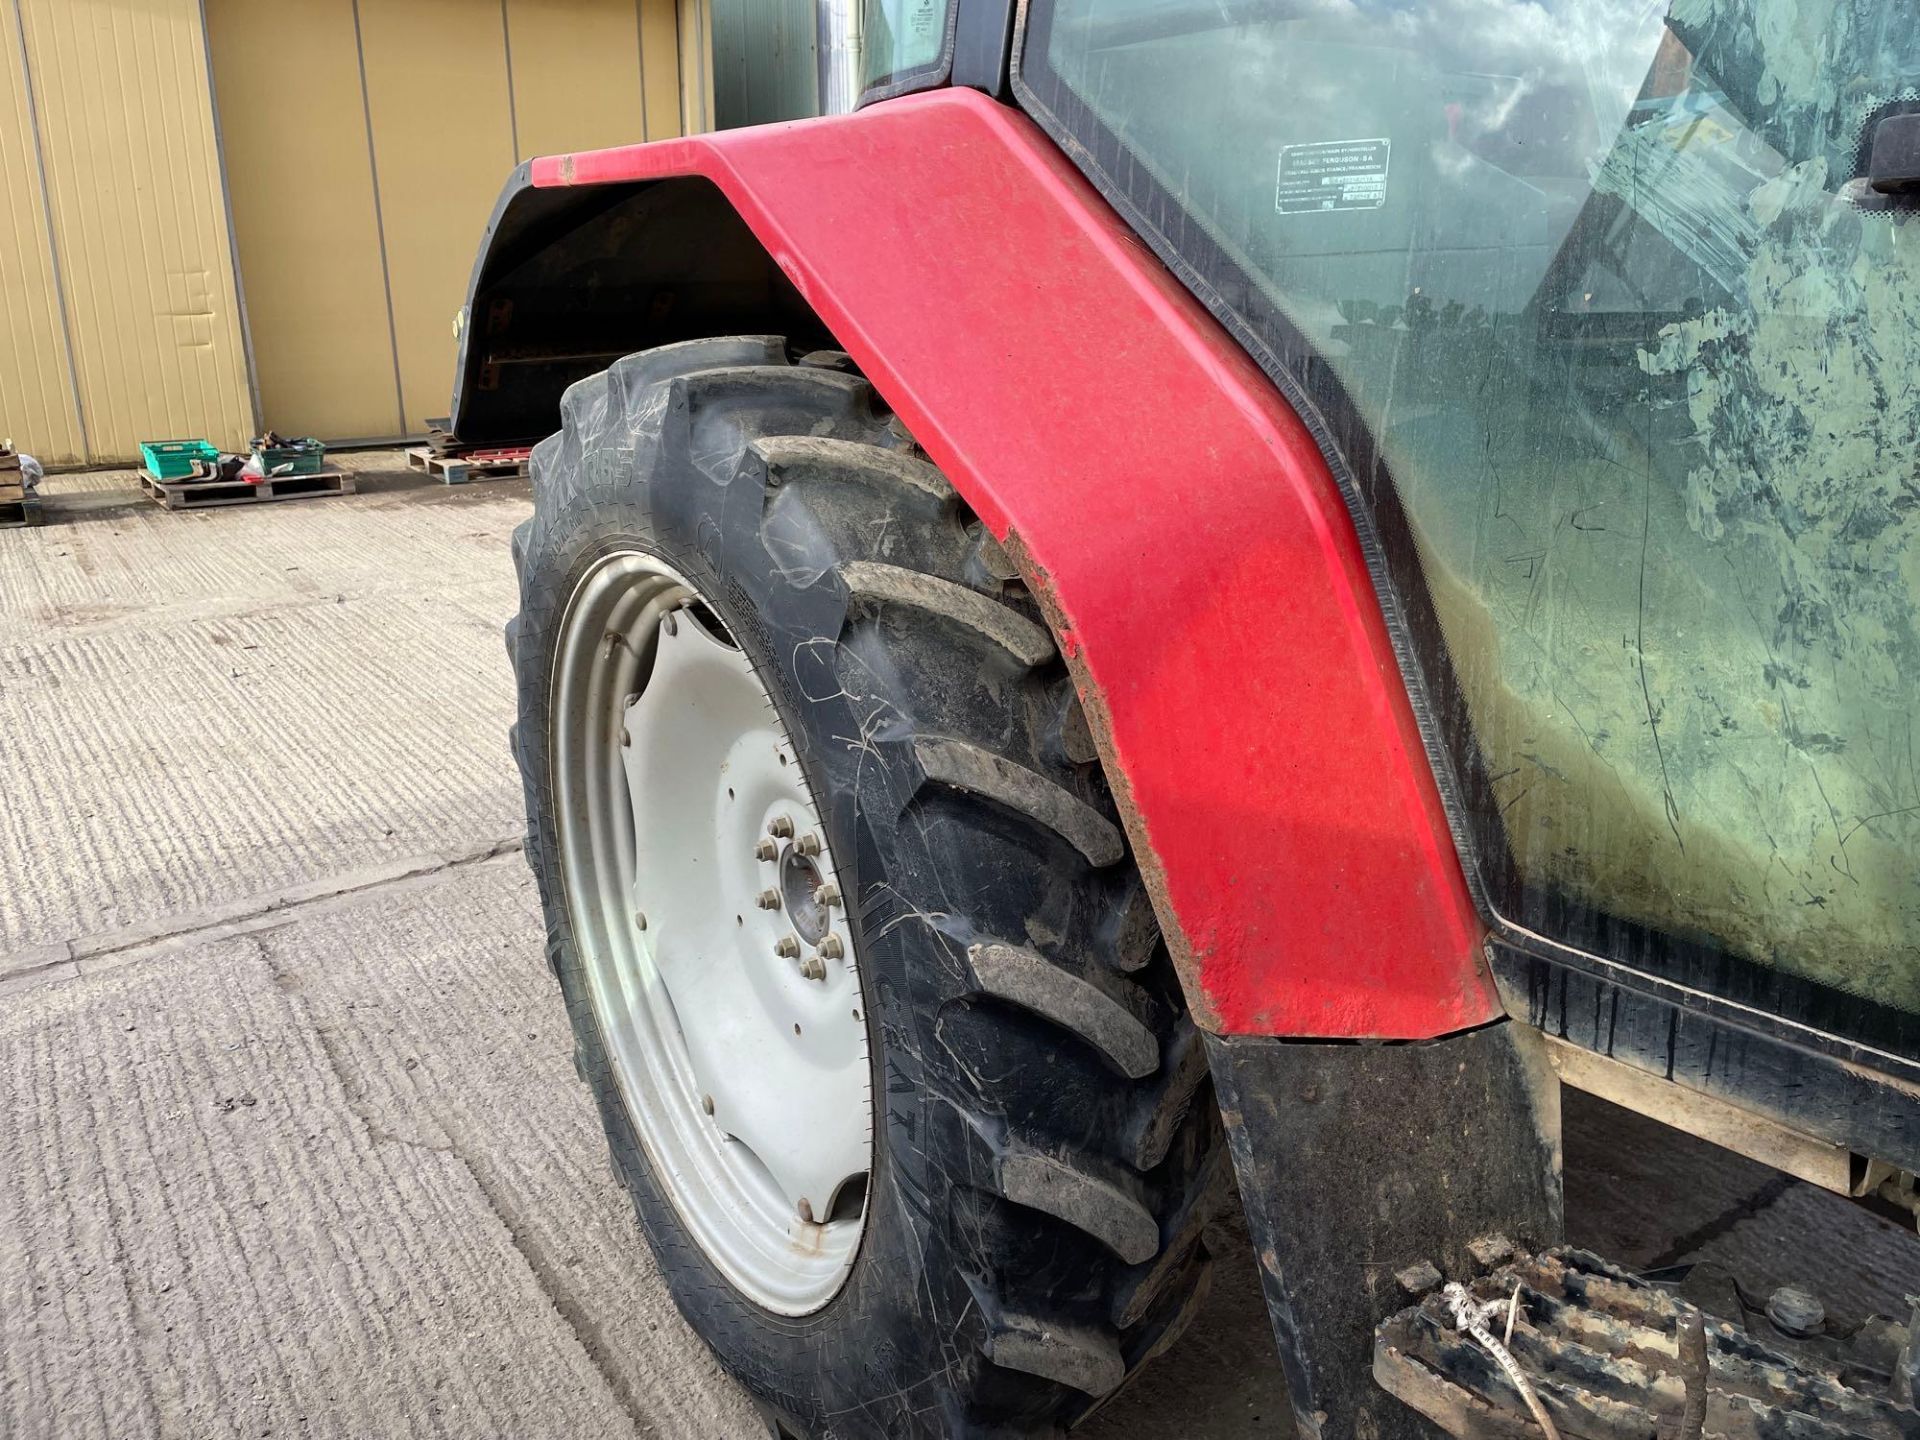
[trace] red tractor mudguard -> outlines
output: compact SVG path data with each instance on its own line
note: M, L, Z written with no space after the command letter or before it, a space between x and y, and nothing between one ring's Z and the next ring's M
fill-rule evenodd
M465 439L498 439L484 415L501 373L482 347L513 324L512 304L485 297L516 237L563 224L554 191L641 199L620 214L626 253L671 251L677 294L744 285L735 242L654 241L640 192L714 186L725 204L1013 555L1052 620L1074 673L1199 1023L1218 1034L1422 1040L1482 1024L1502 1013L1481 954L1482 934L1357 532L1307 429L1255 366L1025 117L970 90L948 90L888 102L860 114L534 161L507 193L477 271L456 427ZM687 305L630 301L636 328L624 348L687 337Z

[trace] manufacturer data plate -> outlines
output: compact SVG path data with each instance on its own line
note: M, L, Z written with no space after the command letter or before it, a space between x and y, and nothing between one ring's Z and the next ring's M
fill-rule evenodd
M1275 208L1282 214L1379 209L1386 203L1391 141L1385 138L1288 145L1280 148Z

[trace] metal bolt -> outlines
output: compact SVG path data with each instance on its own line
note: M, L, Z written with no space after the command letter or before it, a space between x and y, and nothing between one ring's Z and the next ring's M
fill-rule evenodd
M1803 1338L1821 1332L1826 1318L1823 1303L1806 1289L1788 1286L1777 1289L1770 1295L1766 1305L1766 1313L1775 1326L1787 1334Z
M799 941L792 935L780 937L775 946L775 952L779 957L790 959L798 958L800 951Z
M713 1098L710 1094L703 1097L703 1106L704 1112L711 1117L715 1112L715 1103Z
M821 981L826 978L826 969L824 961L818 956L811 956L801 963L800 971L801 975L808 980Z
M796 849L802 854L808 856L816 856L821 853L822 845L818 836L810 832L800 837L796 842Z
M836 906L841 903L842 897L837 885L830 882L816 888L813 895L815 903L824 906Z
M794 831L793 821L787 816L777 816L768 824L768 834L778 839L792 838Z
M840 938L836 935L827 935L818 946L819 954L828 959L840 960L844 957L844 947Z
M771 862L777 860L779 855L779 847L773 839L762 839L756 844L755 851L756 858L763 862Z
M677 620L674 614L670 612L662 620L661 627L666 635L673 636L677 634Z
M781 895L776 891L769 889L761 891L756 902L759 908L769 911L779 909L781 905Z

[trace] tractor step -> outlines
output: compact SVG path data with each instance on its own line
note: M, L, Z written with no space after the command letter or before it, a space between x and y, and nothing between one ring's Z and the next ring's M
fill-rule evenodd
M1391 1317L1376 1332L1374 1376L1385 1389L1449 1433L1474 1440L1538 1440L1544 1430L1534 1416L1543 1410L1562 1440L1750 1440L1911 1440L1920 1435L1920 1414L1914 1407L1917 1356L1906 1325L1879 1316L1851 1329L1828 1324L1811 1298L1785 1291L1805 1304L1798 1314L1781 1311L1790 1331L1766 1318L1781 1305L1755 1307L1725 1274L1700 1268L1678 1284L1635 1276L1585 1251L1563 1248L1517 1259L1465 1286L1441 1284L1431 1266L1409 1289L1429 1288L1420 1303ZM1519 1383L1496 1349L1507 1351Z

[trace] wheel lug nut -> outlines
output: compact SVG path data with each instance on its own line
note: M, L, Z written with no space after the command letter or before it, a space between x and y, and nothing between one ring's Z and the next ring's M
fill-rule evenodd
M635 911L635 923L638 930L645 931L648 927L648 919L644 912Z
M756 858L763 862L771 862L778 859L779 851L778 843L771 839L762 839L756 844L755 851Z
M774 947L776 955L782 958L793 959L799 957L800 947L798 940L789 934L780 938Z
M810 1224L814 1223L814 1214L809 1200L802 1198L797 1205L797 1215L802 1222Z
M756 902L759 908L769 911L779 909L781 904L781 898L778 892L770 889L761 891Z
M705 1113L710 1116L715 1113L715 1103L713 1098L710 1094L703 1097L703 1108Z
M821 942L818 948L820 955L828 959L840 960L844 957L844 944L837 935L828 935Z
M841 893L836 885L830 882L816 888L813 895L815 903L824 906L838 906L841 902Z
M778 839L792 838L794 832L794 826L791 818L784 816L777 816L768 824L768 834Z
M678 624L675 615L670 612L662 618L661 627L666 635L673 636L677 634Z
M817 834L809 833L800 837L796 842L796 848L802 854L808 856L818 856L821 852L821 842Z
M823 960L816 956L811 956L801 963L800 974L808 980L821 981L826 978L826 968Z

